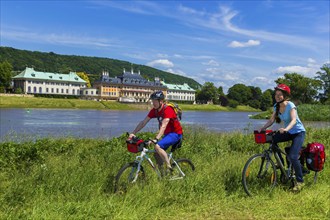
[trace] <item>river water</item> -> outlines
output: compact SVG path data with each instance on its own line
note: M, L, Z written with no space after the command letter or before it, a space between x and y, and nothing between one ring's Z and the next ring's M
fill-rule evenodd
M35 139L45 137L66 137L68 136L82 138L110 138L121 135L122 133L132 131L139 122L146 117L148 111L127 111L79 110L57 109L0 109L0 141L25 141L28 139ZM259 128L267 121L261 120L250 119L249 115L257 113L245 112L214 112L192 111L185 111L183 114L182 124L185 126L200 126L204 128L218 132L230 132L234 131L249 132ZM158 125L158 121L154 118L142 131L157 131ZM330 122L324 125L330 127Z

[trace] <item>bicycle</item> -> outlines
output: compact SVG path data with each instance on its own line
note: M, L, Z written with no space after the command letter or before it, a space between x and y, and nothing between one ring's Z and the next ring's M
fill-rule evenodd
M270 193L275 186L277 182L277 169L279 169L281 173L280 178L280 182L284 184L289 183L292 188L296 183L295 177L295 173L293 167L290 162L287 168L284 167L284 161L281 161L280 154L286 156L287 154L281 150L277 144L273 142L273 136L277 131L268 130L259 132L254 130L256 144L257 143L270 143L269 148L264 150L263 153L256 154L249 158L245 165L243 169L242 176L242 183L245 191L249 196L256 195L264 193ZM272 157L273 155L275 159L275 163Z
M145 170L142 163L146 160L151 167L155 172L157 174L158 178L162 178L164 176L160 170L156 167L151 159L148 154L157 152L153 149L147 149L150 140L145 141L134 136L131 140L126 140L128 151L132 153L140 153L133 162L127 163L120 168L115 178L114 189L114 193L121 192L126 192L130 184L133 184L138 182L142 182L146 179ZM174 160L173 153L176 149L180 148L182 144L181 138L177 143L171 146L171 151L168 155L173 171L168 175L170 180L174 180L183 179L186 175L195 170L195 167L191 160L185 158L175 159Z

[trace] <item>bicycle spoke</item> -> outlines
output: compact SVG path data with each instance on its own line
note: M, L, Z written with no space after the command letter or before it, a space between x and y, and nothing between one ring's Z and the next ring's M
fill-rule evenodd
M144 180L145 176L145 175L142 165L139 172L137 172L137 164L133 162L134 163L129 163L125 165L121 168L116 176L115 181L114 192L117 193L125 193L130 185L138 181Z
M272 190L276 183L276 178L277 178L275 165L272 161L265 158L261 153L250 158L246 164L243 170L242 177L242 182L246 193L251 196L261 194L268 193Z

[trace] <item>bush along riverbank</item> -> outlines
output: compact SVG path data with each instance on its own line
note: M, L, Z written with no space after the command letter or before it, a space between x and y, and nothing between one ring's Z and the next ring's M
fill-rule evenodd
M297 106L297 109L299 117L303 122L306 121L330 121L330 105L321 105L319 104L315 105L307 104L304 104ZM269 109L271 110L257 114L254 115L250 118L255 119L269 119L271 116L273 112L273 108Z
M252 134L245 135L241 133L217 133L208 131L202 128L186 128L183 146L175 152L175 157L186 157L191 159L196 167L196 171L190 176L183 180L171 181L156 178L154 173L147 169L148 181L145 185L134 185L124 194L113 194L113 179L120 167L127 162L134 160L136 155L127 152L124 135L110 140L65 138L61 139L47 138L32 142L14 143L10 142L0 143L0 219L181 219L312 219L330 219L330 198L329 189L330 175L329 160L326 160L325 169L319 173L317 184L313 183L314 174L310 174L305 177L306 185L300 193L296 194L289 191L287 186L278 184L271 195L262 195L250 198L245 194L241 182L241 174L244 164L251 155L262 151L262 145L256 145ZM326 148L326 154L330 155L330 128L314 129L308 128L305 143L315 141L323 143ZM143 133L143 138L154 136L149 133ZM287 144L281 144L282 149Z

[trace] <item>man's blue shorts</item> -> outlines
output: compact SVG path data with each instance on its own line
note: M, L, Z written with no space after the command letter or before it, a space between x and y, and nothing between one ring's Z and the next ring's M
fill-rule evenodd
M174 133L169 133L162 138L157 144L163 149L166 150L172 145L176 143L182 138L182 134L178 134L173 132Z

